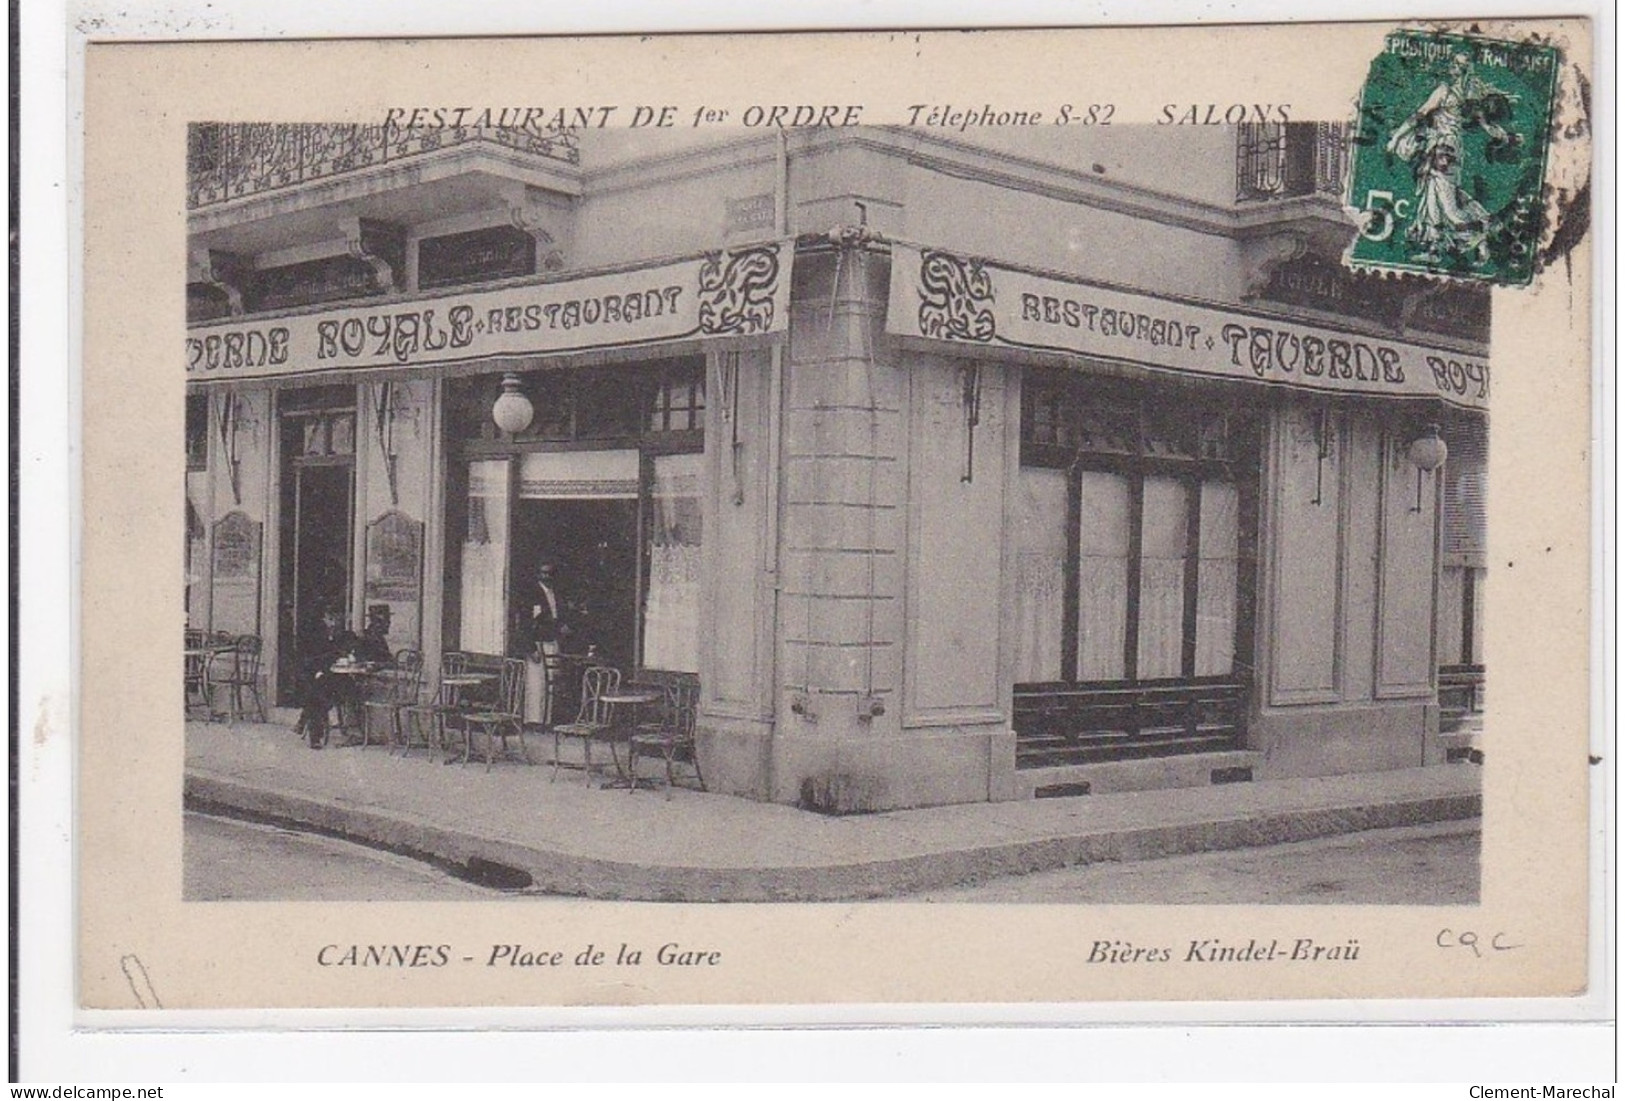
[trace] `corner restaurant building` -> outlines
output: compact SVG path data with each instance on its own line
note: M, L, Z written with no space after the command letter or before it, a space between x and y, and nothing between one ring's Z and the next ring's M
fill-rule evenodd
M392 607L391 646L421 649L431 670L443 652L521 653L535 562L556 562L573 641L618 667L697 676L699 753L710 790L844 811L1397 768L1444 761L1479 690L1487 295L1350 275L1336 260L1351 231L1326 188L1292 178L1295 141L1337 154L1322 125L1091 136L1092 151L947 140L904 129L824 130L732 139L651 155L623 137L596 158L572 133L322 126L196 126L192 135L187 400L187 624L263 637L269 692L291 703L301 641L324 605ZM1241 156L1260 141L1275 177ZM530 408L503 430L492 411Z

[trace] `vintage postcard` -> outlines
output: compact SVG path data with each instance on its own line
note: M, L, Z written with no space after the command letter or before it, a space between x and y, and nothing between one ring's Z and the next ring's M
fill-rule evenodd
M1533 20L732 36L89 43L83 68L83 609L77 764L78 1004L85 1012L250 1009L1190 1002L1582 996L1589 981L1593 302L1589 21Z

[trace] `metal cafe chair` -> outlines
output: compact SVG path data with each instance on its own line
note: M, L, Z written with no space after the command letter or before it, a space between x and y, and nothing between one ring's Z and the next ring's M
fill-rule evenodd
M185 631L184 667L184 711L187 716L209 717L210 699L208 668L212 651L219 648L205 631L190 628Z
M700 790L706 790L695 745L695 733L699 688L698 683L691 679L667 681L664 712L656 722L641 724L631 738L629 752L629 773L635 778L638 756L659 756L664 760L668 788L675 785L674 765L681 760L691 766Z
M472 751L476 733L484 737L486 771L489 772L497 752L496 743L500 740L502 757L511 756L508 741L510 734L518 739L519 760L530 763L524 740L523 704L526 662L519 658L505 658L501 665L496 700L491 707L458 711L458 719L464 738L463 763L467 763Z
M421 675L414 699L401 704L396 711L400 737L401 756L406 756L413 747L420 747L430 751L447 749L445 716L458 706L458 687L446 683L448 679L462 675L468 666L468 654L456 651L449 651L442 654L438 678L425 695ZM414 742L414 733L419 736Z
M554 738L554 767L552 779L556 780L562 757L562 743L564 738L577 738L582 741L584 758L583 770L590 776L592 769L591 748L593 739L607 729L613 720L613 708L601 698L618 690L620 682L620 670L604 666L591 666L583 672L581 697L577 717L573 722L556 724L552 727Z
M491 654L464 652L462 670L451 676L442 678L443 701L440 705L440 727L444 745L450 754L443 763L466 762L471 746L471 733L465 720L467 713L492 711L500 708L499 695L504 658Z
M370 694L361 701L362 713L361 731L363 749L370 745L373 733L382 721L382 743L392 750L401 741L401 708L417 703L422 673L422 655L417 649L405 648L395 652L391 668L380 670L369 682Z
M196 710L206 710L208 699L207 679L208 653L194 653L188 652L185 657L184 676L184 710L187 715L191 715Z
M267 719L259 684L262 642L257 635L240 635L229 648L210 653L205 669L206 687L209 698L209 718L225 717L234 722L250 715L246 699L252 697L254 708L252 714L263 724ZM227 712L218 711L219 694L223 689L227 698Z

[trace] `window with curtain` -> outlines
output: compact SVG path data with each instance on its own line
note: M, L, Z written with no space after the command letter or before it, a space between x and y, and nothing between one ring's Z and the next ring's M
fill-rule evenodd
M1040 375L1024 386L1022 458L1016 519L1016 683L1135 684L1232 677L1237 671L1238 637L1251 595L1243 591L1244 562L1251 559L1251 534L1243 516L1256 492L1258 427L1254 418L1210 403L1173 402L1156 405L1122 388Z
M1199 541L1197 567L1196 641L1194 674L1198 676L1224 675L1234 672L1236 632L1238 616L1240 547L1239 494L1234 483L1207 481L1200 486Z
M1024 468L1019 472L1015 521L1011 537L1014 543L1017 575L1016 679L1019 683L1061 680L1062 630L1067 553L1066 522L1068 485L1064 471Z
M1117 680L1125 676L1124 644L1128 603L1130 536L1130 482L1121 474L1081 469L1075 477L1079 534L1077 558L1062 574L1076 578L1077 602L1077 651L1072 680L1084 681Z
M1179 677L1183 673L1182 650L1187 625L1184 614L1190 494L1186 481L1164 475L1151 475L1141 479L1142 508L1136 673L1141 680Z
M459 649L471 653L500 654L505 652L506 601L509 530L508 460L502 459L470 462L469 467L466 532L461 550L461 602Z
M643 665L650 668L682 672L697 672L700 613L700 560L702 541L701 487L704 454L688 453L654 456L648 531L648 573L643 612Z

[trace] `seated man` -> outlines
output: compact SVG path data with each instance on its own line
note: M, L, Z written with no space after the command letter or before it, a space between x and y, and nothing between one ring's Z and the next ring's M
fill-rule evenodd
M369 605L363 634L354 647L353 654L356 660L376 666L387 666L394 664L394 656L389 646L388 637L392 619L390 605L380 603Z
M359 641L353 633L343 627L342 613L336 608L329 607L322 612L322 631L302 656L301 667L303 708L295 731L306 736L312 749L321 749L326 744L328 732L328 711L354 691L348 677L332 673L332 667L339 659L353 654Z

